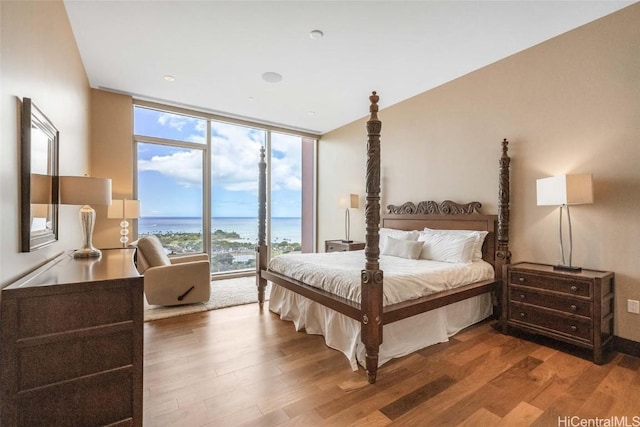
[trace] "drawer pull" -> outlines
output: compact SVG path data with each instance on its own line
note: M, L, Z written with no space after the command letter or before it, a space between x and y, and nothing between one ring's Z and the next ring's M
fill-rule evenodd
M520 294L520 298L523 299L527 298L526 297L525 294Z
M525 278L523 277L519 277L518 280L520 283L524 283L525 282Z
M571 311L575 311L577 310L577 306L575 304L571 304L570 307Z
M578 328L576 327L578 326L572 325L571 324L571 328L570 326L571 331L576 332Z
M525 318L526 316L527 315L523 312L520 312L520 316L521 318Z
M570 291L576 292L578 290L577 286L573 285L572 285L570 289L572 290Z

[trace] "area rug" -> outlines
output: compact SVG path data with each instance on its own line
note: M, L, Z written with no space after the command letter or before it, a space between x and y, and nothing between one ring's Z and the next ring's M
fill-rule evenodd
M148 305L145 299L144 314L144 322L178 316L244 304L254 303L258 302L255 276L237 278L220 280L215 280L211 282L211 296L208 302L189 304L178 306L166 306ZM265 292L265 299L268 299L270 288L270 283Z

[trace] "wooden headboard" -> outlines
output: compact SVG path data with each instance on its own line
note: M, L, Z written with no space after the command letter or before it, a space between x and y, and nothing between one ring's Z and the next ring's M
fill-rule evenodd
M433 229L468 230L489 231L482 247L483 259L494 267L496 278L502 278L502 264L496 257L498 215L483 215L476 212L482 205L478 202L473 202L463 205L448 201L438 204L429 200L429 202L422 202L417 205L409 202L399 206L392 205L388 206L388 213L381 216L381 227L405 230L422 230L426 227Z
M495 262L496 235L495 231L497 224L497 215L468 215L460 216L456 215L400 214L386 214L381 217L381 227L405 230L416 230L421 231L426 227L432 229L467 230L488 231L489 233L485 239L482 251L484 260L496 267Z

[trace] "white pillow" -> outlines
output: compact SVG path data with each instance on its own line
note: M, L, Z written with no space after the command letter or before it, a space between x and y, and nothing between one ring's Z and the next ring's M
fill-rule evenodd
M387 237L391 237L396 239L403 240L417 241L420 232L415 230L411 231L387 228L380 228L379 233L380 239L379 237L380 253L384 251L387 241Z
M443 233L421 232L417 242L424 242L422 251L419 258L454 263L468 263L472 262L473 251L477 236L469 235L470 236Z
M409 259L419 259L423 246L423 242L399 239L387 236L385 248L380 254Z
M430 232L437 233L458 235L471 236L475 236L476 240L472 252L472 260L477 261L482 259L482 249L485 239L488 234L488 231L466 230L449 230L433 229L425 228L423 232Z

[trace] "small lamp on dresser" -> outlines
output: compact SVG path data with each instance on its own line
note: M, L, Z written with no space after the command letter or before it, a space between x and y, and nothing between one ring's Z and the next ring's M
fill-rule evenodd
M537 180L537 206L560 206L559 216L559 236L561 255L561 264L555 265L553 269L560 270L578 272L582 271L581 267L577 267L572 264L572 248L573 244L571 220L569 206L579 204L589 204L593 203L592 174L573 174L550 177ZM565 258L563 226L563 213L566 208L566 212L568 229L568 259Z
M140 204L138 200L122 199L114 199L108 209L107 216L110 219L121 219L120 226L121 226L120 235L120 241L124 249L129 241L129 224L128 219L136 219L140 217Z

